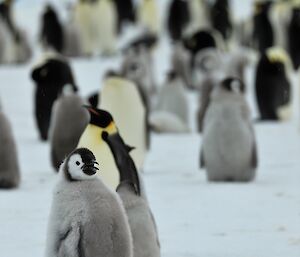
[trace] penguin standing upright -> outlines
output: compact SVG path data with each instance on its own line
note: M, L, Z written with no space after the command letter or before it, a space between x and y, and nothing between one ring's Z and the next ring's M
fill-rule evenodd
M210 14L210 8L207 0L188 0L189 10L190 14L190 18L191 20L189 26L188 31L196 31L202 29L207 29L211 27Z
M255 86L257 102L260 114L260 120L285 120L290 118L291 112L291 87L288 75L288 69L290 65L290 61L288 56L286 52L279 48L270 48L261 56L256 68Z
M48 5L47 5L42 17L42 26L40 34L40 39L44 48L48 49L48 48L58 51L56 52L62 53L62 52L64 48L64 34L62 25L56 12L52 6Z
M189 131L188 106L187 96L186 96L184 84L180 76L176 72L172 71L168 74L166 82L164 86L161 90L158 95L157 103L156 107L151 116L151 126L155 131L160 132L177 132L177 133ZM169 122L173 120L173 123Z
M144 105L136 85L132 82L119 76L111 76L104 81L101 93L100 108L110 112L114 119L124 140L137 149L132 154L135 163L139 170L142 169L148 147L149 147L149 130L147 116L147 111Z
M241 81L233 78L227 78L221 84L213 93L209 107L205 116L201 156L200 158L201 166L206 168L207 172L208 181L225 181L248 182L254 179L257 165L257 157L254 131L251 122L249 109L243 94L244 87Z
M254 26L253 29L253 34L254 46L257 48L260 53L262 53L268 48L273 46L274 44L274 33L271 22L270 17L270 10L272 5L272 1L267 0L262 2L258 1L255 2L255 11L253 19Z
M189 6L187 1L185 0L172 0L170 3L167 26L170 37L173 41L177 41L181 40L184 33L189 24L190 20Z
M97 160L92 152L87 149L81 148L71 153L61 166L59 181L55 188L53 198L48 228L48 233L46 249L46 257L82 256L89 257L101 256L106 257L133 257L132 241L130 229L124 208L117 194L105 186L101 180L96 175L98 169L96 165L102 160Z
M159 34L161 25L160 22L159 10L157 4L156 0L143 0L138 8L138 16L140 25L145 28L145 30L156 35Z
M135 10L134 5L132 0L114 0L117 9L118 17L118 31L121 32L124 25L126 25L126 23L131 23L135 22Z
M300 64L300 47L299 49L300 41L300 7L296 8L293 8L291 21L288 27L288 45L289 51L293 64L294 69L296 70L299 68Z
M115 6L115 2L112 0L98 0L93 5L93 9L92 16L94 32L96 38L95 45L96 49L96 53L99 53L103 55L110 55L115 54L117 45L117 11Z
M49 135L51 146L51 159L53 167L58 171L59 167L63 161L76 147L82 134L89 122L89 114L87 110L82 107L84 103L82 98L67 87L65 87L63 93L55 102L53 108Z
M134 252L133 256L148 257L160 257L160 245L156 226L154 218L146 198L142 196L140 178L134 163L129 153L133 149L125 144L121 136L117 133L110 134L103 131L102 136L103 140L109 145L120 173L120 179L121 181L117 189L117 191L124 205L127 215L133 239L133 246Z
M18 187L20 183L20 175L19 166L15 141L12 132L11 125L0 105L0 164L0 189L9 189Z
M101 165L102 171L99 175L104 184L111 189L115 191L117 187L120 182L120 175L115 163L113 156L108 146L103 140L101 136L103 131L110 133L117 131L117 128L112 117L110 113L106 111L91 107L86 107L90 114L90 121L80 138L77 148L87 148L92 151L95 155L97 159L101 159Z
M75 84L71 68L67 61L57 55L46 57L44 61L32 68L31 76L36 85L35 94L35 117L37 124L41 140L47 140L48 136L48 129L49 129L52 110L53 103L61 93L64 86L68 84L72 85L74 91L77 91L77 88Z
M219 31L225 40L228 40L231 36L233 28L231 19L231 15L230 11L231 9L229 0L215 0L215 3L212 5L211 10L211 15L212 25L215 30Z

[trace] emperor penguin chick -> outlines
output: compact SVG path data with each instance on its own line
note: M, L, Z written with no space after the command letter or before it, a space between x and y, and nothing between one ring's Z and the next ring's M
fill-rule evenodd
M148 111L145 107L136 85L130 81L119 76L109 76L104 82L103 88L101 92L100 108L109 112L110 112L114 119L123 138L131 145L136 146L136 151L132 153L134 161L138 168L138 169L142 169L149 143L149 130L147 116Z
M0 189L8 189L18 187L20 180L20 174L15 141L12 133L12 129L9 121L6 116L3 112L0 106L0 164L1 162L0 169Z
M253 180L255 176L255 172L257 165L257 161L256 146L254 132L250 119L250 114L249 109L243 94L244 87L241 81L233 78L228 78L223 81L219 87L217 87L213 93L209 107L205 116L203 132L203 139L201 157L201 167L205 167L207 171L207 176L209 181L226 181L247 182Z
M46 257L53 257L80 256L91 257L99 256L108 257L132 257L132 237L124 208L116 193L107 188L100 179L96 175L98 169L96 159L92 152L85 148L81 148L72 152L60 167L60 176L59 181L54 191L52 206L48 228L48 235L46 251Z
M76 147L82 134L89 122L89 114L87 110L81 107L84 103L83 99L78 95L74 92L67 92L64 89L63 95L57 99L53 107L53 115L51 119L50 135L51 151L51 158L53 167L58 171L59 167L68 154L70 154Z
M150 122L152 127L158 132L173 132L182 133L190 131L188 125L189 124L188 115L188 104L184 84L180 76L175 72L171 71L168 75L166 83L159 93L155 110L151 116ZM165 121L162 118L162 112L166 118ZM170 124L171 120L178 120ZM167 117L171 116L172 118Z
M118 133L109 134L103 131L102 136L103 140L109 145L120 173L121 181L117 189L117 191L123 202L127 215L133 239L133 244L134 256L145 257L160 257L160 245L155 221L146 198L142 196L140 178L134 163L129 153L133 148L126 145L121 137Z

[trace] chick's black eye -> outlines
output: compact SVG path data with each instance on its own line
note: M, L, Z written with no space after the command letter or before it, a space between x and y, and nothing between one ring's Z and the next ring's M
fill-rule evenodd
M80 162L78 161L76 161L76 165L79 166L80 164Z

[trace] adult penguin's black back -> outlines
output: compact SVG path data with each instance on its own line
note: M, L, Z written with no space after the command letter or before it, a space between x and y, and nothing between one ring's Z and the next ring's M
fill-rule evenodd
M294 8L292 12L292 16L291 21L288 28L288 37L289 51L293 64L294 69L298 69L300 65L300 8L298 7L299 8Z
M126 22L130 23L134 23L136 18L135 15L135 9L132 0L114 0L115 2L116 7L118 15L118 31L121 32L122 28L122 27Z
M287 64L288 56L284 52L271 49L261 55L261 56L256 69L256 76L255 80L256 94L258 106L260 113L260 120L276 120L280 119L280 108L288 105L290 101L291 89L290 83L287 76Z
M272 4L272 1L266 1L262 2L256 2L255 5L255 12L253 20L254 25L253 34L254 43L258 50L262 53L268 48L273 46L274 44L274 34L271 22L269 16L269 12L271 8Z
M213 28L220 32L224 39L227 40L231 36L233 27L230 15L230 5L228 0L216 0L211 9L211 17Z
M173 0L170 4L169 10L169 14L167 24L168 29L170 37L172 40L177 41L181 39L184 31L186 28L190 21L190 16L188 2L185 0Z
M63 35L63 28L55 11L50 5L48 5L42 17L42 25L40 38L42 43L46 46L54 49L60 53L63 51L64 44Z

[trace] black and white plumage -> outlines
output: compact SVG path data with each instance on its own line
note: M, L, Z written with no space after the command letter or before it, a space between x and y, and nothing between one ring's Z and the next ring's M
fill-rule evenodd
M215 0L215 1L211 8L211 16L212 26L215 30L219 31L225 40L228 40L231 36L233 29L233 27L231 17L231 11L230 0Z
M18 187L20 183L20 173L18 159L17 150L15 140L12 132L12 128L10 123L0 106L0 189L9 189Z
M293 64L295 70L299 69L300 63L300 47L299 49L300 41L300 7L296 8L294 8L292 12L292 17L290 23L288 27L288 45L289 51Z
M175 72L171 71L168 76L164 85L158 94L158 97L155 109L154 110L150 117L150 124L154 131L162 133L185 133L189 131L189 113L187 96L186 95L184 83L179 75Z
M254 179L257 165L257 159L256 146L254 132L251 122L249 108L243 94L244 87L241 81L233 78L227 78L216 89L213 93L209 107L205 116L201 156L200 157L201 167L205 167L207 172L207 177L209 181L225 181L248 182Z
M72 85L74 91L78 90L77 89L73 76L71 68L67 61L56 55L50 56L46 56L44 61L34 67L31 72L31 77L36 85L34 102L35 100L35 117L41 140L47 140L48 136L48 128L49 130L52 108L54 102L62 92L64 86L68 84Z
M282 49L272 48L268 50L261 56L256 68L255 84L256 94L257 101L261 120L284 120L289 119L291 112L291 86L288 73L290 65L290 61L288 55Z
M62 53L64 48L64 31L63 27L55 10L52 6L48 5L47 5L42 17L42 25L40 35L40 39L44 48L49 49L49 48L55 50L60 53Z
M136 17L134 4L132 0L114 0L115 2L116 7L118 15L118 31L121 32L124 25L126 25L126 23L131 23L135 22Z
M191 18L190 17L190 13L188 1L184 0L172 0L170 3L167 24L168 30L170 37L173 41L177 41L181 40L183 35L189 24Z
M81 148L71 153L61 166L59 181L55 188L53 198L52 205L48 227L48 234L46 252L47 257L83 256L88 257L102 256L105 257L132 257L132 239L129 226L124 208L117 194L106 187L96 175L98 169L96 159L92 152L87 149ZM101 160L99 160L101 168Z
M53 108L51 120L51 124L49 132L50 136L51 152L51 157L52 165L57 172L63 160L77 147L80 138L82 134L89 122L89 114L87 110L83 108L84 102L82 98L75 93L71 91L72 92L64 92L55 102Z
M253 19L253 37L255 49L256 47L260 53L262 53L268 48L273 46L274 44L274 33L270 17L270 12L272 4L272 1L263 1L262 2L258 1L255 2L255 11Z
M141 176L138 172L132 159L129 153L133 148L126 145L118 132L110 134L104 131L102 134L103 139L109 146L113 154L117 166L120 173L120 183L117 189L117 191L124 205L127 215L133 239L134 256L147 257L160 257L160 245L155 221L147 200L145 196L143 196L144 192L141 181Z

